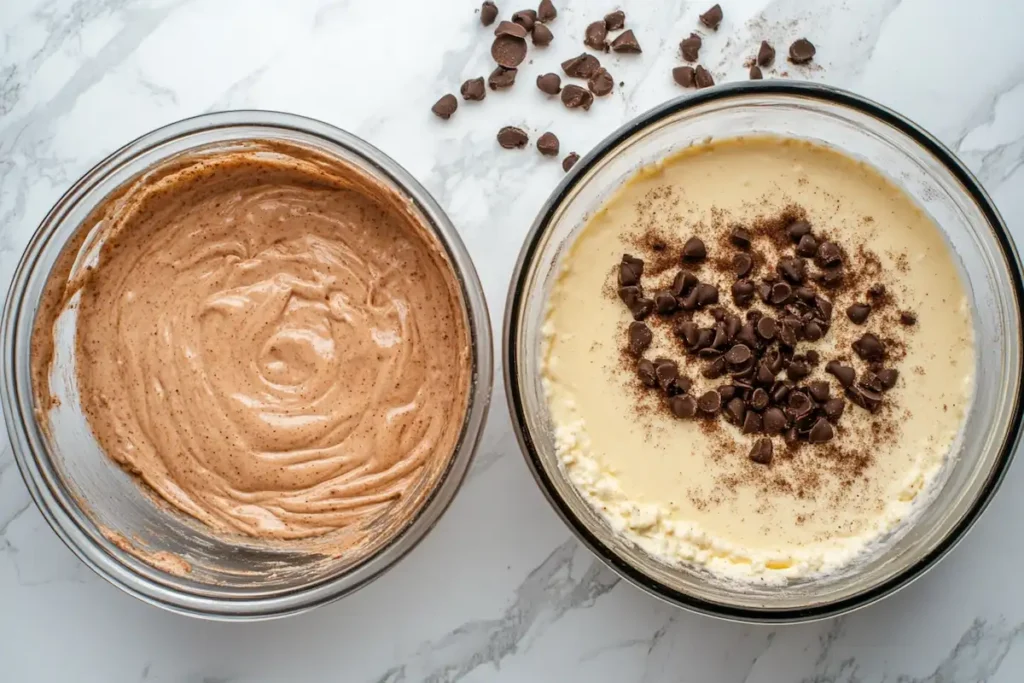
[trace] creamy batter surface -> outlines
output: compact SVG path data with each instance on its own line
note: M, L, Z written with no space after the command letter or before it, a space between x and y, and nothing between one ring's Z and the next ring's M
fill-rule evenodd
M412 515L446 467L461 431L470 377L469 343L459 286L442 248L400 197L344 164L300 147L256 141L244 149L185 158L149 174L103 206L82 230L98 230L102 244L92 267L54 272L38 319L32 357L39 405L47 403L54 320L70 305L77 309L76 368L81 404L97 441L106 453L173 506L216 529L269 538L296 539L365 526L386 515Z
M849 563L908 516L942 466L961 427L973 391L974 357L971 313L958 270L939 229L908 196L872 168L824 147L765 136L700 144L641 173L625 184L583 227L568 249L550 297L545 329L543 376L560 459L571 481L616 530L665 561L700 565L733 579L769 582L830 571ZM669 289L683 270L720 289L720 302L731 310L732 261L738 251L728 237L737 226L751 229L752 282L774 278L776 259L792 257L795 243L775 234L796 217L805 219L819 242L828 238L843 247L843 285L819 290L834 306L830 328L820 340L801 339L794 349L799 358L811 351L810 375L799 382L826 382L831 397L844 397L844 386L824 367L831 360L853 368L860 379L883 366L899 373L876 413L847 401L829 442L789 445L782 434L765 434L758 415L751 434L724 419L685 419L666 408L670 397L638 380L638 360L664 357L678 363L679 373L693 383L687 395L696 397L730 382L728 375L710 380L702 371L711 360L687 352L671 316L689 315L702 328L716 325L713 304L691 312L647 316L653 339L640 356L630 352L632 313L617 294L620 261L625 253L644 260L642 287L649 297ZM885 363L868 363L850 348L867 331L884 340ZM702 238L708 253L703 263L688 265L681 252L688 238ZM775 446L771 464L756 463L750 451L761 438ZM872 304L867 321L854 325L846 311L854 303ZM779 317L787 314L756 297L748 309ZM819 274L813 257L808 259L808 284ZM879 284L887 293L871 299L866 290ZM747 308L734 311L744 320Z

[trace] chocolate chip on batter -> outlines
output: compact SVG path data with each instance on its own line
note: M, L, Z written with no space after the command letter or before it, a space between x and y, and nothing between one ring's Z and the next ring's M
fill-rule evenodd
M543 92L549 95L555 95L559 93L561 89L561 81L559 76L554 73L547 73L537 77L537 87Z
M742 279L733 283L731 290L734 303L739 307L744 308L749 307L753 301L755 290L755 286L753 282L747 279Z
M776 269L779 274L788 281L793 284L801 284L804 280L806 276L806 263L803 259L794 257L784 257L778 263Z
M621 258L618 277L618 284L621 286L638 285L644 269L644 261L629 254L624 254Z
M742 399L737 396L727 401L723 410L723 415L728 422L742 426L746 412L746 407Z
M668 315L674 312L677 308L677 302L676 298L671 292L662 290L656 293L654 297L655 306L658 313L664 315Z
M822 409L826 417L830 422L835 423L841 418L845 408L845 401L840 398L833 398L826 401L823 405Z
M485 83L483 77L466 80L461 86L460 91L463 98L468 101L479 101L485 99L486 93Z
M822 381L818 381L810 382L808 385L808 390L813 399L821 404L829 400L830 396L830 388L828 382Z
M846 311L848 317L854 324L861 325L866 321L871 311L871 305L858 302L849 306Z
M855 353L862 359L870 362L875 361L882 361L885 356L885 351L884 346L877 336L871 333L865 333L851 345Z
M529 140L527 133L521 129L511 126L505 126L498 131L497 138L500 146L506 149L520 149L526 146Z
M811 226L806 220L796 220L789 224L787 228L787 233L792 241L798 242L806 235L811 234Z
M450 94L444 94L433 106L431 110L434 114L447 121L457 109L458 105L457 101L454 95Z
M673 78L678 85L687 88L695 87L695 72L693 68L688 66L673 67L672 74Z
M685 243L682 250L682 255L684 260L690 262L695 263L703 261L707 257L707 252L705 244L700 238L693 236L688 239Z
M698 400L698 406L702 412L712 415L718 413L721 407L721 396L716 390L710 390L701 395Z
M757 440L752 447L749 455L749 459L754 462L761 465L770 465L773 458L773 445L771 439L763 437Z
M674 278L670 289L676 297L682 297L693 289L698 283L698 279L694 274L684 271L680 271Z
M619 30L625 27L626 14L621 10L617 10L605 15L604 22L607 30L612 31Z
M651 345L653 338L650 328L643 322L633 321L628 328L628 349L631 354L635 356L641 356L646 349Z
M768 342L772 341L775 337L778 329L778 326L775 320L769 316L764 316L759 319L755 325L755 330L760 338Z
M702 24L713 30L717 30L723 18L723 12L719 4L716 4L702 14L699 17Z
M730 240L733 245L742 250L746 250L750 248L752 241L752 235L747 229L740 227L734 227L730 234Z
M834 435L834 429L830 423L823 416L816 421L808 434L808 441L811 443L824 443L832 439Z
M751 272L753 265L753 261L750 255L742 252L734 254L732 261L734 274L737 279L741 279L747 277Z
M619 53L630 53L635 54L643 52L632 30L626 30L613 40L611 44L612 51Z
M494 22L498 15L498 9L494 2L487 0L482 3L480 11L480 20L483 26L489 26Z
M847 389L846 394L850 401L871 412L877 411L881 404L882 398L881 393L875 391L858 385Z
M675 396L669 399L669 405L671 410L676 417L686 419L695 417L697 413L698 407L697 401L691 395L684 395L680 396Z
M818 246L817 252L815 257L815 261L818 266L822 268L833 267L841 262L841 253L838 247L835 243L829 241L825 241Z
M825 367L826 372L835 376L843 388L848 388L853 385L856 377L856 373L852 367L842 365L837 361L829 361Z
M771 66L774 61L776 52L774 48L766 41L762 41L757 54L756 61L757 66L766 67Z
M599 51L604 51L606 47L605 41L607 36L607 28L604 20L591 22L585 29L584 45Z
M702 40L700 36L692 32L690 36L684 39L680 43L680 50L685 61L693 63L698 60L699 51L702 45Z
M545 132L538 138L537 145L538 149L542 155L549 156L557 156L559 152L559 141L556 135L550 132Z
M800 239L796 248L796 253L800 256L808 258L812 257L816 254L818 246L816 239L810 234L805 234Z
M657 379L654 364L649 360L641 358L637 364L636 371L641 382L648 387L653 387L657 386Z
M878 371L877 376L881 383L883 391L886 391L894 387L897 381L899 373L896 369L886 368Z
M588 111L593 102L593 95L589 90L573 84L569 84L563 87L560 96L562 103L569 109L581 108Z
M762 416L756 412L751 410L745 412L743 421L742 430L742 434L754 434L761 433L763 428Z
M917 322L917 316L914 312L910 311L902 311L900 314L900 324L907 326L914 326Z

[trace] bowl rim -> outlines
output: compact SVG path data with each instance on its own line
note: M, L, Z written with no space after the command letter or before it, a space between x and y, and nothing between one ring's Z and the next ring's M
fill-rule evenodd
M431 531L457 495L480 442L493 393L493 349L491 325L485 294L473 261L453 223L434 198L407 170L379 149L351 133L314 118L271 110L240 109L207 113L179 120L145 133L110 153L80 176L54 204L35 229L15 269L5 301L0 328L4 352L0 367L0 399L14 458L33 501L57 536L84 564L119 589L143 601L182 615L222 621L263 620L301 613L343 597L378 578L412 551ZM328 154L331 148L343 150L376 172L424 216L450 264L464 301L471 366L468 400L460 434L450 460L417 512L389 543L344 572L292 588L282 589L254 597L212 596L208 592L189 593L147 576L155 570L130 554L98 542L82 528L82 518L89 518L65 491L55 491L47 458L36 453L36 445L42 443L30 383L24 383L25 370L17 365L30 351L17 340L26 314L34 323L38 301L25 301L27 283L40 263L41 253L65 218L66 206L73 205L104 179L152 149L174 141L238 128L253 130L253 135L228 139L259 139L259 130L299 134L323 144ZM130 182L148 169L146 165L125 182ZM212 141L201 140L198 148Z
M560 496L542 465L527 424L518 373L518 330L526 294L524 285L553 214L584 175L615 148L644 129L676 113L708 103L760 95L778 95L800 99L810 99L841 106L868 115L906 135L941 162L959 182L984 215L1008 264L1020 320L1024 320L1024 272L1015 244L995 205L973 174L942 142L906 117L870 99L836 87L808 82L757 81L725 84L672 99L641 114L605 138L574 166L542 206L523 244L510 281L505 308L502 357L506 399L520 449L533 476L551 506L582 543L617 574L654 597L687 610L727 620L754 623L793 623L819 620L860 609L898 591L924 574L957 545L985 510L1005 477L1021 437L1024 384L1024 372L1018 378L1009 427L993 470L968 511L948 535L917 562L886 581L851 597L811 607L778 609L742 608L700 599L657 582L622 559L588 529ZM1024 342L1024 329L1017 329L1018 344Z

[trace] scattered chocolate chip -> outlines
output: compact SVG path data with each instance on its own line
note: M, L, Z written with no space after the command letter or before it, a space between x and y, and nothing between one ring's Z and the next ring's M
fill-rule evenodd
M537 12L537 19L541 22L548 22L557 17L557 11L551 0L541 0Z
M697 62L699 51L702 45L702 38L693 32L690 36L684 39L680 43L680 50L685 61L690 62Z
M528 136L524 130L511 126L507 126L500 129L497 135L497 139L501 147L508 149L520 149L526 146L529 140Z
M884 285L880 283L876 283L871 285L867 291L867 296L873 300L878 299L884 297L886 293L886 289Z
M780 406L784 405L792 388L791 383L787 380L780 380L774 384L770 392L769 391L773 403Z
M498 9L494 2L488 0L482 3L480 11L480 20L483 26L489 26L494 22L498 15Z
M698 65L695 70L694 79L697 88L706 88L714 85L714 80L712 74L705 68L701 65Z
M707 255L707 251L704 243L700 238L693 236L688 239L685 243L682 250L682 256L685 261L694 262L694 263L703 261Z
M816 254L818 246L816 239L811 234L807 234L801 237L796 248L796 253L800 256L809 258L814 256Z
M645 386L654 387L657 385L657 378L655 372L655 367L653 363L646 359L640 359L637 364L636 371L640 380Z
M774 48L766 41L762 41L757 54L756 61L757 65L763 67L770 67L774 61L776 52Z
M787 376L794 381L798 381L810 375L811 369L806 362L799 361L795 361L790 363L787 369Z
M717 30L723 18L723 12L719 4L715 4L699 17L702 24L713 30Z
M766 390L762 388L756 388L752 393L749 400L749 407L753 410L760 412L764 410L769 406L770 398Z
M885 356L885 349L878 337L871 333L865 333L851 345L855 353L864 360L869 361L882 361Z
M618 297L624 302L626 306L630 308L638 301L644 297L640 286L636 285L625 285L618 288Z
M735 397L739 396L740 392L736 386L732 385L722 385L717 388L723 402L727 403Z
M501 89L511 87L515 81L517 73L517 69L513 68L506 68L499 65L488 77L488 86L493 90Z
M841 262L841 253L837 245L829 241L819 244L815 258L816 264L822 268L828 268L836 265Z
M826 419L833 423L837 423L844 411L845 407L845 402L840 398L833 398L826 401L823 405L822 409L825 415Z
M557 156L559 152L559 140L552 132L545 132L538 138L537 147L541 154L547 156Z
M761 465L770 465L773 458L773 445L771 439L764 437L757 440L752 447L749 455L749 459L754 462ZM766 426L765 431L768 431Z
M746 413L746 406L741 398L736 397L726 402L723 414L727 421L733 424L739 425L743 424Z
M702 376L708 379L716 379L722 376L726 371L726 362L724 357L720 356L709 363L705 365L701 372Z
M545 25L538 23L533 26L532 35L532 41L535 46L540 47L545 47L551 43L554 37L552 31Z
M525 46L525 39L528 32L522 25L509 21L500 21L494 32L495 37L507 36L523 40Z
M787 233L792 241L798 242L806 235L810 234L811 230L810 224L804 220L796 220L787 227Z
M679 377L678 370L678 366L674 361L664 358L656 358L653 363L657 383L663 391L668 391L676 386L676 381Z
M808 383L808 390L814 400L820 403L823 403L829 400L830 394L830 388L828 383L824 381L816 381Z
M872 370L867 370L859 377L858 385L863 388L877 392L881 392L883 389L883 384L881 379Z
M854 324L861 325L866 321L871 311L871 307L870 305L858 302L850 305L846 311L848 317Z
M827 322L831 321L833 309L833 303L821 295L815 295L815 306L822 319L827 323Z
M819 324L812 320L803 326L803 336L806 340L811 342L820 340L824 336L824 332Z
M433 106L431 110L434 114L447 121L457 109L458 105L457 100L453 94L444 94Z
M700 283L695 289L697 296L697 302L699 306L704 307L718 303L719 299L719 291L717 287L713 285L705 283Z
M750 248L752 241L752 236L750 232L744 228L740 227L735 227L730 234L730 242L739 249L746 250Z
M761 69L756 65L752 65L749 70L749 80L763 80L763 75Z
M634 54L643 52L632 30L626 30L613 40L611 44L612 51L619 53L630 53Z
M698 282L696 276L691 273L684 271L680 271L674 278L671 286L671 290L675 296L682 297L696 286Z
M605 41L607 36L607 28L604 20L589 23L585 30L584 44L592 49L600 51L604 51L606 47Z
M886 368L878 371L877 376L880 381L882 389L886 391L894 387L897 381L899 373L896 369Z
M626 16L622 10L617 10L605 15L604 20L605 27L609 31L624 29Z
M747 277L751 272L753 265L753 261L750 255L743 253L738 253L733 256L732 262L734 274L737 279L741 279Z
M742 326L735 336L734 341L745 346L752 349L757 348L759 341L755 331L754 323L748 322Z
M463 98L468 101L479 101L485 99L486 93L485 83L483 77L473 79L469 79L462 84L460 91Z
M575 164L580 158L578 154L573 151L564 158L562 163L563 171L568 172Z
M900 314L900 324L907 326L914 326L917 322L917 316L914 312L910 311L902 311Z
M721 396L716 390L710 390L700 396L698 400L698 406L702 412L709 414L715 414L721 409Z
M672 71L673 78L678 85L686 88L695 87L695 72L693 68L688 66L674 67Z
M780 434L786 427L788 422L782 410L776 407L770 407L765 410L763 416L762 420L764 432L768 434Z
M562 89L560 97L563 104L569 109L582 108L588 111L593 102L593 95L589 90L573 84L569 84Z
M629 308L634 320L642 320L649 316L654 311L654 300L647 298L640 298L632 305Z
M701 329L698 335L698 339L694 349L703 350L709 347L713 341L714 334L712 329Z
M533 32L537 18L537 11L530 9L515 12L512 17L512 22L521 26L528 32Z
M666 315L673 313L677 308L677 302L676 298L671 292L662 290L656 293L654 297L655 305L656 309L659 314Z
M742 434L756 434L762 432L762 416L756 412L751 410L745 412L742 429Z
M807 362L813 366L817 366L820 361L820 355L818 351L812 349L805 352L805 357Z
M596 57L586 53L581 53L580 55L562 62L561 66L566 75L576 78L588 78L594 74L600 67L600 63Z
M501 66L508 68L516 67L523 62L527 53L527 46L524 39L508 34L502 34L495 38L491 47L491 54L494 61Z
M597 96L605 96L612 92L614 85L614 80L608 71L603 68L601 68L588 79L588 87L593 94Z
M794 284L799 284L803 282L806 276L806 267L804 259L793 257L785 257L780 260L776 268L777 272L784 278Z
M880 393L861 386L855 386L847 389L846 394L850 401L871 412L877 411L881 404L882 396Z
M836 361L829 361L825 367L826 372L835 376L843 388L848 388L853 385L856 377L856 373L852 367L842 365Z
M808 441L811 443L824 443L830 440L834 437L834 428L826 419L822 417L815 422L808 435Z
M681 396L675 396L669 399L669 406L674 415L679 418L693 418L697 413L698 406L696 401L691 395L683 395Z
M644 261L629 254L624 254L620 262L618 278L618 284L622 286L637 285L643 273L644 267Z
M559 93L561 89L561 83L560 78L557 74L551 73L547 73L537 77L537 87L543 92L549 95L554 95Z
M633 321L628 328L628 349L631 354L638 357L649 347L653 339L652 333L649 327L643 322Z
M735 366L745 365L752 357L752 353L749 347L742 343L734 345L726 354L725 357L728 363Z
M786 303L790 298L792 293L792 289L790 285L784 282L778 282L771 286L769 300L773 305L780 306Z
M816 52L814 45L808 40L802 38L793 42L789 48L789 58L792 63L797 64L804 64L812 60Z
M804 417L812 412L814 408L813 401L803 392L798 390L794 390L789 393L787 401L787 412L795 419L799 419Z
M699 333L699 326L691 320L682 320L675 326L675 333L684 340L687 346L691 347L695 347L698 341Z

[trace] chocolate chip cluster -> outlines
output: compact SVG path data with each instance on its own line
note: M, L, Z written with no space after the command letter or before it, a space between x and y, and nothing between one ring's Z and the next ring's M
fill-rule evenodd
M669 287L647 294L643 288L644 260L624 254L618 268L618 295L634 317L627 330L627 352L636 359L636 372L643 386L661 391L666 408L679 419L721 417L747 434L782 435L788 444L821 444L832 440L848 400L874 413L882 403L882 394L896 384L897 370L881 366L886 356L884 343L872 333L865 333L852 344L852 350L870 367L857 378L855 370L834 360L825 364L824 371L835 376L845 394L833 397L829 381L810 379L823 360L815 349L798 352L800 342L817 342L828 335L833 325L833 302L822 292L841 286L846 276L843 251L836 243L816 238L807 220L794 220L784 227L793 254L780 256L771 270L763 258L751 252L753 237L745 228L734 228L728 238L734 250L731 260L718 260L718 272L723 272L722 263L731 263L731 307L722 302L718 286L700 280L694 271L703 266L708 257L707 246L698 237L690 237L681 248L680 267ZM696 361L702 376L710 381L725 378L725 382L699 396L692 395L693 381L681 373L678 363L666 357L650 359L642 357L652 343L651 316L669 324L684 353ZM771 439L759 439L749 455L756 463L769 464L773 455ZM695 311L708 310L714 322L703 328L694 318ZM763 306L752 309L756 299Z

